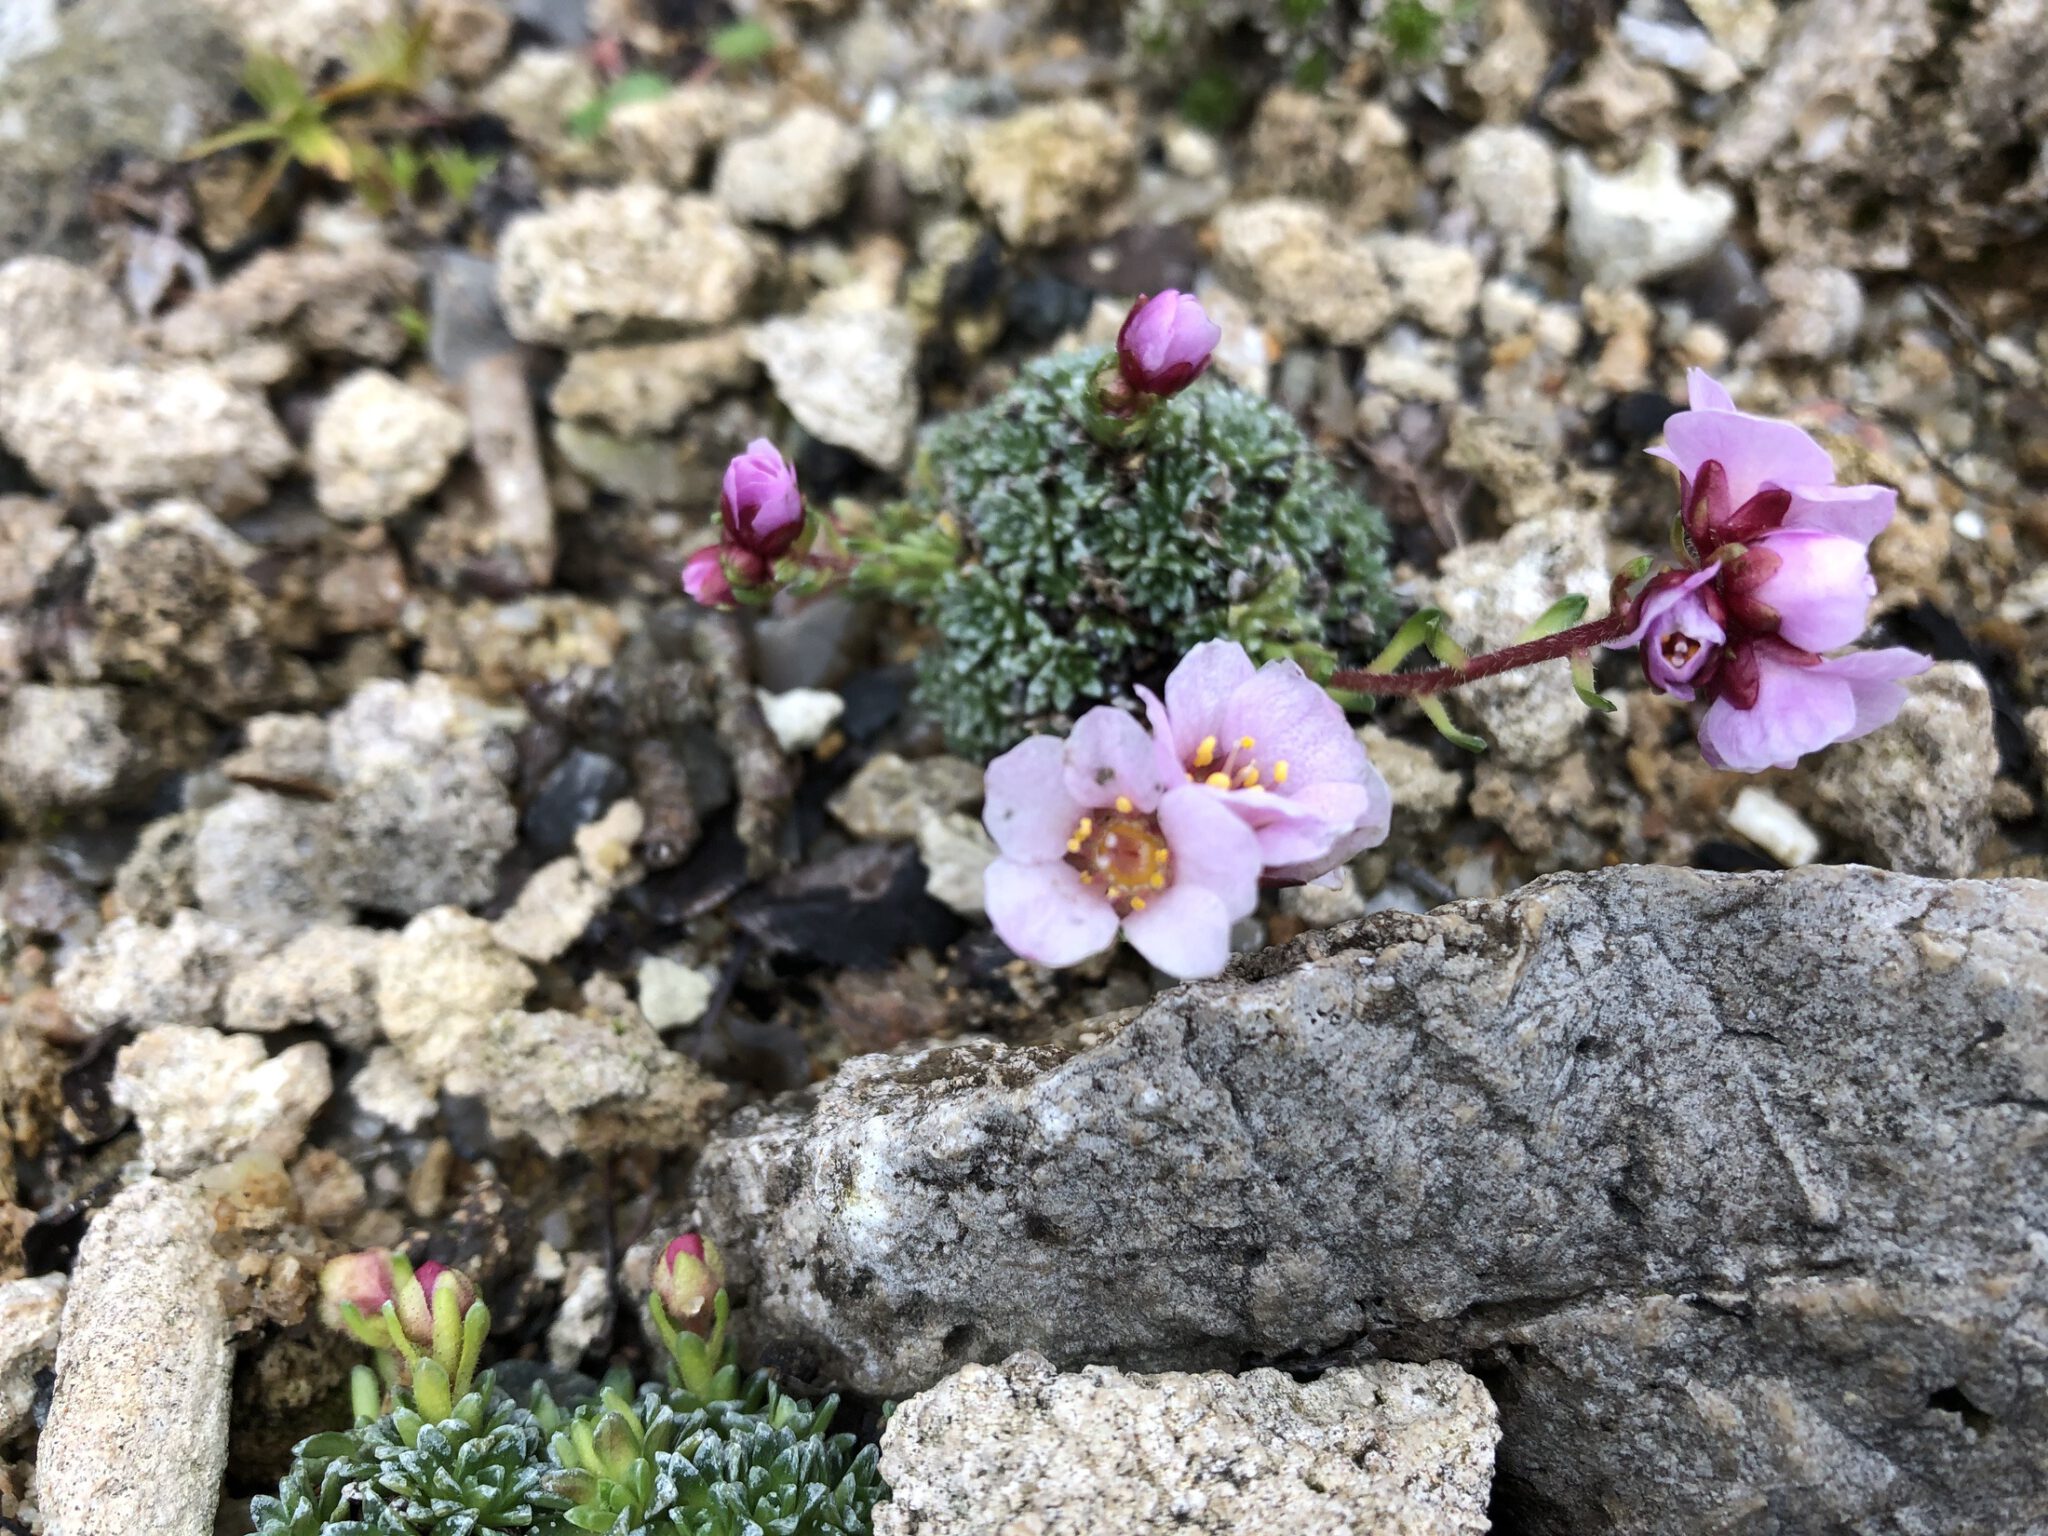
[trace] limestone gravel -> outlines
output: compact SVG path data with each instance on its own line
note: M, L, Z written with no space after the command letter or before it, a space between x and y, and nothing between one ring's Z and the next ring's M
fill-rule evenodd
M328 515L344 523L382 522L403 512L438 487L470 436L467 417L438 396L372 369L349 376L327 397L314 424L309 454L319 504Z

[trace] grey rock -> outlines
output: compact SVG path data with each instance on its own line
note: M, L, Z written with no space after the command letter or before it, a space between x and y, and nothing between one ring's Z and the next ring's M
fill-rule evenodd
M439 252L430 269L428 359L446 381L460 383L475 363L509 352L519 345L505 325L496 295L497 271L495 263L461 250Z
M713 183L713 194L741 219L804 231L840 213L846 206L866 147L859 129L819 107L802 104L782 115L765 131L732 139L722 152Z
M1978 671L1967 663L1944 663L1906 684L1909 697L1898 718L1889 726L1833 748L1819 758L1810 779L1815 813L1825 826L1894 869L1915 874L1961 876L1973 871L1979 846L1990 830L1992 793L1999 766L1990 691Z
M926 893L962 917L978 917L985 912L985 874L999 854L994 842L978 818L964 813L930 811L922 817L916 835L919 857L926 870Z
M1297 1536L1476 1536L1490 1529L1486 1513L1498 1427L1493 1403L1479 1383L1454 1365L1375 1363L1332 1370L1306 1386L1277 1371L1131 1376L1101 1365L1062 1375L1040 1355L1021 1352L997 1367L971 1365L897 1408L883 1435L881 1471L893 1492L875 1511L876 1536L976 1536L994 1530L1027 1530L1047 1536L1251 1536L1274 1531Z
M1632 167L1614 176L1601 173L1581 154L1570 152L1563 159L1563 181L1568 207L1566 243L1574 268L1604 287L1624 287L1666 277L1693 264L1713 250L1734 217L1736 201L1726 190L1713 186L1691 187L1683 179L1677 150L1667 139L1652 140Z
M665 433L677 428L688 413L725 392L745 388L759 376L759 364L749 353L743 333L735 330L674 342L590 349L573 354L550 396L551 404L559 415L595 423L616 434L629 437Z
M1392 289L1400 313L1442 336L1459 337L1471 328L1478 305L1482 274L1480 264L1471 252L1461 246L1413 235L1381 235L1368 238L1368 247L1374 252Z
M324 1047L310 1042L293 1045L272 1058L258 1037L181 1024L147 1030L118 1053L110 1089L112 1101L132 1111L142 1138L141 1158L161 1175L181 1176L255 1151L289 1160L303 1144L308 1126L332 1094L332 1081Z
M1772 266L1762 278L1774 308L1757 341L1758 348L1769 356L1826 361L1849 353L1861 330L1866 310L1862 285L1853 273L1842 268L1788 261Z
M915 837L926 815L966 809L978 804L982 795L983 769L963 759L942 755L911 761L887 751L878 753L861 766L828 804L832 815L858 837L871 840L899 840Z
M118 1194L94 1219L82 1245L64 1309L51 1412L39 1444L37 1483L46 1536L211 1536L226 1458L232 1364L218 1262L209 1243L216 1229L209 1201L196 1190L148 1179Z
M47 1274L0 1283L0 1446L4 1446L32 1425L32 1412L37 1390L37 1376L54 1363L59 1334L59 1320L66 1293L67 1277L62 1274Z
M673 194L649 183L635 183L615 188L575 192L558 206L513 220L502 237L498 253L498 292L509 330L520 339L563 346L608 341L635 329L670 330L728 324L738 316L773 254L765 244L736 225L717 203L705 197Z
M330 517L345 523L383 522L400 514L438 487L470 437L466 415L435 395L375 370L362 370L341 383L325 400L314 424L308 455L320 506Z
M0 266L0 390L11 389L47 365L67 359L101 363L115 362L127 348L127 318L114 294L98 277L83 267L50 256L22 256Z
M294 463L293 447L262 397L235 387L214 370L194 363L153 367L62 360L43 369L0 402L0 435L42 484L68 497L92 496L109 505L128 506L159 497L191 496L224 516L246 511L266 500L269 482Z
M227 123L235 97L241 54L215 17L197 0L79 0L58 9L53 46L9 64L0 80L0 253L50 249L88 261L99 253L90 193L117 155L134 152L172 162L202 136Z
M777 394L799 424L816 438L850 450L882 468L900 468L907 459L920 408L916 374L916 331L909 317L898 309L783 317L762 325L750 337L751 352L764 364Z
M262 252L214 288L193 295L154 326L149 334L158 351L170 357L205 361L241 359L246 367L261 353L293 367L310 358L392 365L406 352L411 339L397 316L418 301L420 266L411 256L374 240L362 240L336 250L315 246Z
M325 923L305 930L280 950L237 971L228 984L223 997L223 1028L266 1034L310 1025L328 1030L341 1045L360 1050L369 1048L378 1035L377 979L384 952L398 942L397 936L384 931Z
M193 891L202 910L211 918L252 935L281 942L317 923L343 921L347 916L337 842L339 825L334 806L324 801L239 787L224 801L206 812L192 843Z
M207 1025L219 1020L223 989L234 970L258 956L260 948L240 933L194 911L180 909L164 928L147 925L130 916L118 917L60 967L53 984L69 1015L80 1027L97 1032L119 1027L144 1029L159 1025Z
M1900 270L1920 261L1970 262L1990 250L2040 233L2048 172L2038 149L2048 125L2048 32L2040 0L1812 0L1786 14L1767 68L1721 125L1708 154L1721 170L1752 188L1762 241L1772 250L1861 270Z
M446 1084L449 1093L474 1097L485 1106L493 1135L502 1140L528 1138L550 1157L574 1150L594 1157L626 1149L672 1151L701 1142L727 1092L686 1056L667 1050L650 1024L629 1007L626 1015L599 1019L561 1012L504 1012L492 1019L450 1069Z
M123 729L120 691L105 687L67 687L31 684L22 686L0 711L0 803L19 821L30 823L47 812L80 809L108 803L133 787L146 758L143 748Z
M1455 185L1460 196L1494 231L1528 249L1544 245L1555 227L1561 206L1557 157L1546 136L1533 129L1518 125L1477 127L1458 144Z
M2039 1148L2048 1083L2048 885L2027 881L1943 883L1856 868L1739 876L1636 867L1543 880L1504 900L1374 917L1241 962L1225 980L1173 989L1134 1017L1102 1020L1084 1049L969 1043L853 1060L815 1096L739 1112L703 1154L695 1184L700 1225L719 1234L756 1339L870 1393L901 1396L966 1363L1035 1348L1058 1362L1154 1369L1377 1357L1463 1360L1501 1384L1500 1507L1542 1532L1858 1529L1941 1533L2023 1529L2038 1516L2039 1464L2048 1440L2048 1364L2037 1345L2048 1289L2032 1236L2048 1219Z
M204 0L232 28L246 50L265 52L283 58L304 75L315 76L328 64L344 63L380 29L404 24L407 18L402 0Z
M193 845L204 811L186 811L152 821L142 831L132 852L117 873L113 895L118 912L157 928L170 924L179 908L195 908L198 903L193 874Z
M1466 544L1444 556L1433 597L1448 619L1451 633L1474 652L1508 643L1565 593L1580 593L1599 603L1610 579L1604 517L1596 513L1566 510L1513 523L1500 539ZM1454 710L1468 708L1505 763L1536 768L1565 754L1585 732L1588 710L1575 694L1567 666L1560 663L1513 672L1459 689Z

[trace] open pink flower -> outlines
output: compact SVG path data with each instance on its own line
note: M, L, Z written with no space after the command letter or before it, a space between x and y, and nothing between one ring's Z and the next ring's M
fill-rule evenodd
M1876 587L1863 541L1810 529L1782 528L1759 536L1729 567L1724 584L1725 602L1738 625L1757 633L1774 633L1791 645L1818 652L1851 644L1864 632Z
M1721 572L1717 564L1695 572L1668 571L1655 578L1638 600L1635 625L1631 632L1610 643L1612 648L1639 647L1645 674L1654 688L1688 701L1694 697L1695 687L1708 681L1717 666L1727 634L1721 620L1722 607L1713 583Z
M1707 710L1698 731L1701 750L1712 766L1746 772L1793 767L1801 756L1838 742L1856 739L1894 720L1908 696L1900 680L1926 672L1932 659L1905 648L1887 648L1825 659L1765 640L1752 648L1753 661L1731 669L1739 675L1754 668L1754 682L1725 690ZM1736 702L1745 692L1751 700L1746 706Z
M1164 700L1141 687L1163 781L1191 785L1216 798L1255 831L1267 880L1299 883L1324 876L1388 836L1392 796L1335 701L1291 661L1275 661L1256 669L1241 644L1214 639L1194 647L1167 677Z
M769 563L781 557L797 542L805 526L805 507L794 470L766 438L750 441L744 453L731 460L723 478L719 508L727 542Z
M1142 394L1169 396L1186 388L1206 370L1222 334L1194 296L1170 289L1136 302L1120 329L1116 347L1119 372L1132 389Z
M1000 852L985 874L985 905L996 932L1017 954L1047 966L1068 966L1110 947L1120 931L1150 963L1180 979L1217 974L1229 957L1229 927L1254 909L1262 860L1253 831L1210 792L1163 775L1150 733L1131 716L1105 706L1083 715L1068 739L1034 736L995 760L987 770L984 821Z

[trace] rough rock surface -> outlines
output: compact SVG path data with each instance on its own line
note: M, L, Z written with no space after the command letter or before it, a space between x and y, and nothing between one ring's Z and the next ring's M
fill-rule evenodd
M108 924L88 946L69 957L54 978L57 994L75 1023L89 1030L176 1024L205 1025L218 1019L223 988L234 969L255 957L256 950L243 935L193 911L179 909L166 927L150 926L125 915Z
M1834 831L1878 856L1886 866L1914 874L1960 876L1974 868L1979 847L1990 828L1990 804L1999 766L1991 692L1974 666L1949 662L1908 683L1909 698L1898 719L1888 727L1831 750L1817 764L1811 782L1819 819Z
M1602 175L1582 154L1568 153L1562 161L1564 188L1568 205L1567 246L1573 265L1596 282L1612 288L1651 281L1679 270L1709 254L1732 220L1737 206L1732 195L1718 186L1690 187L1683 179L1676 147L1662 139L1649 142L1634 165L1618 175Z
M900 1395L968 1362L1035 1348L1061 1362L1183 1368L1375 1355L1465 1361L1492 1385L1504 1421L1496 1502L1536 1531L2019 1530L2038 1515L2038 1467L2048 1440L2047 1281L2037 1251L2048 1203L2040 1171L2048 1094L2048 885L2027 881L1943 883L1855 868L1740 876L1629 867L1542 881L1505 900L1371 918L1244 961L1222 982L1178 988L1075 1052L973 1043L851 1061L815 1099L741 1111L705 1152L695 1184L702 1225L721 1233L757 1338L869 1392Z
M205 915L250 935L286 940L315 923L343 921L348 914L340 895L341 873L335 859L335 809L324 801L240 787L223 802L207 811L197 827L191 850L194 893Z
M1921 256L1968 262L1987 249L2040 232L2048 202L2048 166L2038 150L2048 123L2048 7L2039 0L1812 0L1788 13L1769 66L1721 127L1709 154L1724 172L1754 182L1760 237L1775 249L1863 270L1904 268Z
M1100 1365L1062 1376L1040 1355L1020 1352L998 1367L971 1365L896 1409L883 1436L881 1469L893 1495L875 1511L876 1536L976 1536L996 1529L1054 1536L1244 1536L1275 1531L1295 1536L1458 1536L1484 1532L1497 1429L1494 1405L1478 1382L1454 1365L1379 1362L1333 1370L1306 1386L1277 1371L1131 1376Z
M236 388L214 370L191 363L159 368L62 361L40 371L31 383L11 395L0 412L0 435L43 485L70 497L90 495L109 505L124 506L157 497L191 495L225 516L247 510L265 500L268 482L294 463L293 448L262 397Z
M965 182L970 195L990 215L1007 241L1016 246L1041 246L1084 235L1092 218L1128 184L1135 168L1135 140L1120 118L1097 102L1076 98L1026 109L974 132L968 142Z
M224 992L222 1025L231 1030L268 1034L307 1024L327 1029L341 1044L364 1050L375 1040L377 1031L377 973L384 952L398 942L397 936L384 931L325 923L305 930L279 951L237 971Z
M227 1448L232 1354L216 1259L209 1244L216 1227L206 1198L185 1188L150 1179L123 1191L95 1218L81 1248L64 1311L51 1413L39 1445L38 1486L46 1536L211 1536Z
M808 229L844 209L866 147L859 129L816 106L801 105L783 114L765 131L733 139L722 152L713 184L714 195L739 218L798 230Z
M652 184L577 192L555 207L519 218L506 228L498 250L498 289L508 327L520 340L561 345L614 340L637 328L670 329L727 324L738 315L769 256L764 244L738 227L715 201L701 196L673 195Z
M51 256L21 256L0 266L0 390L11 389L47 365L67 359L109 364L121 356L127 342L127 318L112 291L88 269Z
M823 441L843 447L884 468L900 468L907 457L920 409L915 375L917 336L912 322L898 309L781 318L761 326L751 338L752 353L765 365L777 394L801 426Z
M674 342L590 349L572 354L549 399L559 416L594 422L626 437L662 433L676 429L686 414L725 391L747 387L759 374L759 365L747 350L744 335L735 330Z
M0 803L18 820L28 823L48 811L88 807L115 799L143 755L141 747L122 729L120 691L103 687L61 687L32 684L21 687L0 709Z
M385 1037L403 1053L408 1067L427 1087L437 1088L449 1070L471 1050L491 1017L520 1003L535 984L534 974L514 955L497 945L489 923L453 907L440 907L418 914L380 954L375 985L376 1008Z
M1363 345L1376 337L1393 315L1395 303L1377 258L1366 244L1340 229L1327 211L1303 200L1275 198L1227 207L1215 218L1218 269L1229 282L1253 300L1261 313L1291 329L1348 345Z

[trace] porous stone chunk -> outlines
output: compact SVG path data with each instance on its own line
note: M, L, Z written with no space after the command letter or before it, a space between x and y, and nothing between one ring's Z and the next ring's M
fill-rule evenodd
M380 522L396 516L437 488L469 438L466 416L437 396L374 370L363 370L343 382L326 400L315 423L310 448L310 462L320 507L338 521L350 523Z
M778 396L803 428L825 442L844 447L883 468L900 468L907 459L920 408L916 377L916 332L907 315L895 309L789 316L765 323L752 334L749 347L766 368Z
M133 1112L142 1137L142 1156L160 1175L184 1175L255 1151L288 1160L301 1148L309 1125L331 1095L332 1081L324 1048L308 1041L271 1057L257 1037L180 1024L146 1030L119 1052L109 1093L115 1103Z
M1099 103L1076 97L1024 110L974 131L968 138L965 181L968 192L1013 246L1045 246L1086 234L1095 216L1129 184L1135 170L1136 152L1134 137L1120 118Z
M1216 215L1217 263L1226 280L1248 297L1257 313L1285 331L1302 333L1346 345L1364 345L1379 334L1397 308L1376 255L1364 241L1339 229L1327 210L1303 201L1277 198L1226 207Z
M816 106L802 105L782 115L765 131L731 139L721 154L712 193L739 218L802 231L836 215L846 206L866 146L858 128Z

